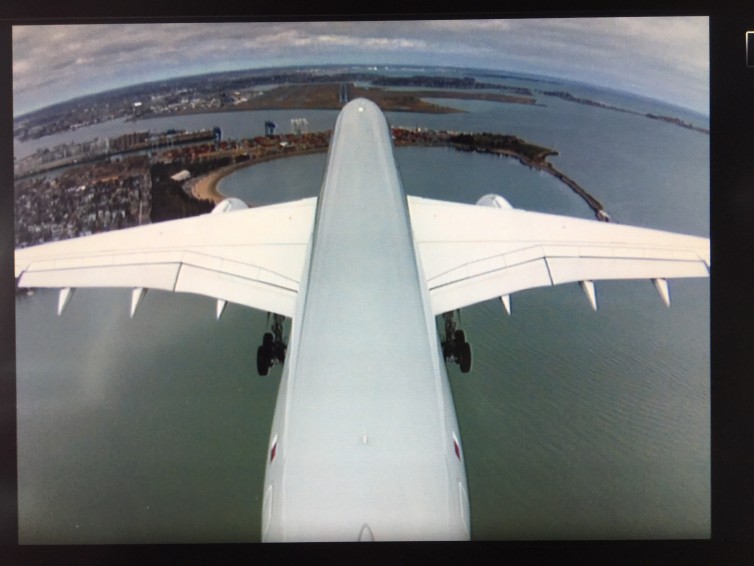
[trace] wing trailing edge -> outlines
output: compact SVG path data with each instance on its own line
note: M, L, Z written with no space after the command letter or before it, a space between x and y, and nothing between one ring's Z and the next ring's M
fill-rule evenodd
M526 289L575 282L580 282L592 307L597 309L593 281L615 279L644 279L659 281L679 277L708 277L710 264L709 239L649 229L518 210L452 203L408 196L415 241L429 290L433 311L436 315L493 298L502 297L508 311L512 293ZM669 304L667 284L655 283L665 303Z
M83 287L119 287L193 293L288 316L293 315L314 221L316 198L311 198L284 204L211 214L57 242L15 250L15 272L19 287L46 287L68 289ZM132 300L132 316L143 295L140 291ZM71 291L66 291L61 297L60 312L70 298Z

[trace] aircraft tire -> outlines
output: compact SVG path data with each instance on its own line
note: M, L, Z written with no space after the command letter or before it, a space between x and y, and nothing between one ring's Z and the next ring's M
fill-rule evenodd
M270 366L270 360L269 349L264 346L259 346L257 353L257 370L260 376L264 376L268 375L269 370Z
M472 356L471 347L468 342L464 342L460 348L460 369L462 373L469 373L471 368Z

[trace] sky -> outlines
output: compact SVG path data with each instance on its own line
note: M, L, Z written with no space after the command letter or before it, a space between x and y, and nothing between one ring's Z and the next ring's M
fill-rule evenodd
M704 113L709 114L709 51L708 18L704 17L660 18L615 18L368 22L112 24L13 26L13 82L14 116L82 95L154 80L212 72L291 65L326 64L407 64L467 67L530 73L579 81L646 96Z

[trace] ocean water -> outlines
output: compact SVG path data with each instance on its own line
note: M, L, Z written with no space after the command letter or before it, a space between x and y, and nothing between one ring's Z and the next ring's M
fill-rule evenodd
M665 308L650 282L641 281L597 283L599 310L593 313L577 284L513 294L511 317L497 300L463 309L461 321L475 352L472 373L463 375L451 364L449 374L461 429L468 476L473 539L706 538L710 532L709 280L675 280L670 282L672 307ZM253 358L266 324L265 314L230 304L220 321L214 319L214 301L196 296L149 292L134 319L128 319L129 291L78 289L62 318L55 315L58 294L46 290L16 300L20 539L21 543L240 542L259 540L264 463L280 369L263 379L256 374ZM708 235L709 136L641 117L547 98L537 107L450 100L466 113L439 115L392 113L387 118L394 125L512 133L560 152L551 161L598 198L617 222ZM471 203L487 192L499 193L519 208L590 218L593 213L567 187L512 160L439 148L400 148L395 153L407 194ZM240 171L222 181L221 190L259 205L317 194L324 170L325 153L268 162ZM269 116L286 132L288 118L307 116L311 130L333 127L336 112L236 113L228 119L251 132ZM159 127L217 126L218 114L160 121ZM642 104L672 116L672 110L643 99Z

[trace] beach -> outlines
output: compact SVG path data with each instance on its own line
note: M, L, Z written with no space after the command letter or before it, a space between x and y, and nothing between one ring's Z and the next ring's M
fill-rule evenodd
M210 200L216 204L227 198L217 190L217 185L222 178L243 167L251 165L251 162L247 161L246 162L238 163L224 167L196 179L195 182L191 188L191 192L194 198L201 200Z
M226 176L240 169L276 159L295 156L317 153L322 153L327 151L328 147L311 147L304 149L297 149L294 151L275 153L253 158L221 168L205 175L197 178L194 181L189 187L194 198L202 200L210 200L216 204L227 198L217 188L218 183Z
M570 188L583 199L594 212L597 219L603 221L609 221L610 217L606 212L602 203L588 192L575 181L560 171L545 159L551 155L557 155L557 152L546 148L533 158L518 151L507 149L483 147L478 145L464 146L450 143L443 137L442 142L438 143L437 139L431 141L416 139L395 139L395 147L420 145L425 146L435 146L448 145L458 150L488 153L516 159L524 165L551 175ZM221 168L191 181L189 187L194 198L202 200L209 200L216 204L227 198L217 188L219 182L226 176L240 169L275 159L327 151L327 147L309 147L305 149L271 153L246 160ZM438 133L427 130L423 135L434 134ZM393 135L398 134L401 130L393 128Z

